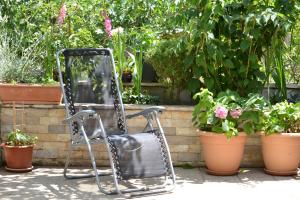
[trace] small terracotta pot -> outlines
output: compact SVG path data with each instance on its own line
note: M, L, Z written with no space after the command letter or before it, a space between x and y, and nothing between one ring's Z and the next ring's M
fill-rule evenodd
M228 140L224 134L218 134L210 132L200 132L200 140L205 163L207 168L207 173L214 175L233 175L238 173L240 164L243 157L245 143L247 138L245 133L241 133L237 136Z
M126 83L130 83L132 80L132 73L130 72L123 72L122 77L122 81Z
M33 145L27 146L9 146L5 144L0 145L3 147L4 151L4 156L6 163L6 168L8 171L21 172L31 171L33 167L32 164Z
M295 133L291 134L287 133L281 134L275 134L267 136L261 134L262 150L263 158L265 166L265 172L272 175L293 175L297 174L297 169L299 165L300 161L300 133Z

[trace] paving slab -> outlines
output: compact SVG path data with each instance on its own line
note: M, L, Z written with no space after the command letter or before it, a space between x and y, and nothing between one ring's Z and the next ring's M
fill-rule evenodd
M284 177L276 176L271 176L264 173L263 169L257 168L243 169L238 175L232 176L214 176L206 174L204 168L185 169L181 168L175 168L177 179L177 186L171 193L135 198L131 199L148 200L195 200L206 200L220 199L224 200L228 199L233 200L258 200L264 198L274 200L300 200L300 176L288 176ZM119 200L126 199L122 196L116 195L104 195L99 191L94 178L83 179L67 180L62 175L63 169L55 167L37 167L32 172L26 173L11 173L0 168L0 200L21 200L26 199L30 200L57 199L98 199L109 200L114 199ZM109 179L104 178L103 181L111 187L112 183ZM141 184L145 181L133 180L127 184L135 183ZM72 172L77 173L82 172L73 168ZM155 183L152 179L149 183ZM84 170L86 173L90 170Z

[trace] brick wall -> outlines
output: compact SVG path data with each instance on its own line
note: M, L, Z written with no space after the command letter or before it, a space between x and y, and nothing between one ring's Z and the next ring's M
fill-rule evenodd
M16 116L17 127L33 135L37 135L39 139L34 151L34 163L38 165L58 165L63 166L68 148L69 136L67 125L63 123L65 116L65 111L63 106L44 105L26 105L24 106L16 106ZM167 139L171 152L173 161L176 166L180 165L189 164L195 166L203 165L204 163L201 154L201 149L198 136L198 132L193 128L191 118L193 106L166 106L166 111L160 115L160 120L166 134ZM252 136L248 138L242 163L242 166L258 167L263 165L260 148L260 140L258 136ZM7 133L13 128L13 110L11 106L3 106L1 110L1 137L3 141L6 137ZM72 160L72 165L90 165L89 156L85 146L80 146L73 151ZM108 166L108 157L104 145L93 145L98 165L103 166ZM145 121L142 116L128 121L129 130L133 132L141 130L145 127ZM126 114L131 114L139 111L147 106L126 105Z

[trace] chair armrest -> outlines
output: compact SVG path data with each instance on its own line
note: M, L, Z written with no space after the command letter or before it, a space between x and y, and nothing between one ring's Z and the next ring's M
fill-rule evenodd
M129 119L139 116L143 115L141 116L147 117L148 114L154 112L161 112L166 109L164 108L166 107L160 106L152 106L154 107L150 107L145 109L144 110L137 113L132 114L128 115L125 116Z
M87 117L88 118L96 118L97 114L94 110L82 110L78 112L72 116L65 119L66 122L81 120Z

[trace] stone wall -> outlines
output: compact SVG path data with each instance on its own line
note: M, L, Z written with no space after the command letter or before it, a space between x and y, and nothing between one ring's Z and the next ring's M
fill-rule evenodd
M37 135L39 139L34 151L34 163L37 165L58 165L63 166L68 148L69 138L68 127L64 123L65 111L63 106L43 105L26 105L24 106L17 106L16 113L16 121L17 127L33 135ZM188 165L199 166L204 164L201 154L201 148L199 143L198 132L193 128L191 118L193 106L166 106L166 111L160 114L161 123L164 128L171 152L173 161L176 166L190 164ZM260 140L258 136L252 136L248 138L245 150L244 158L241 166L256 167L264 165L261 158L260 144ZM1 113L1 137L3 141L6 137L7 133L13 128L13 110L11 106L2 106ZM72 165L90 165L89 156L85 146L80 146L73 151L72 160ZM95 155L99 166L106 166L109 164L107 154L104 145L94 145ZM129 130L133 132L141 130L145 127L145 120L141 117L128 120ZM147 106L126 105L126 114L131 114L140 111Z

